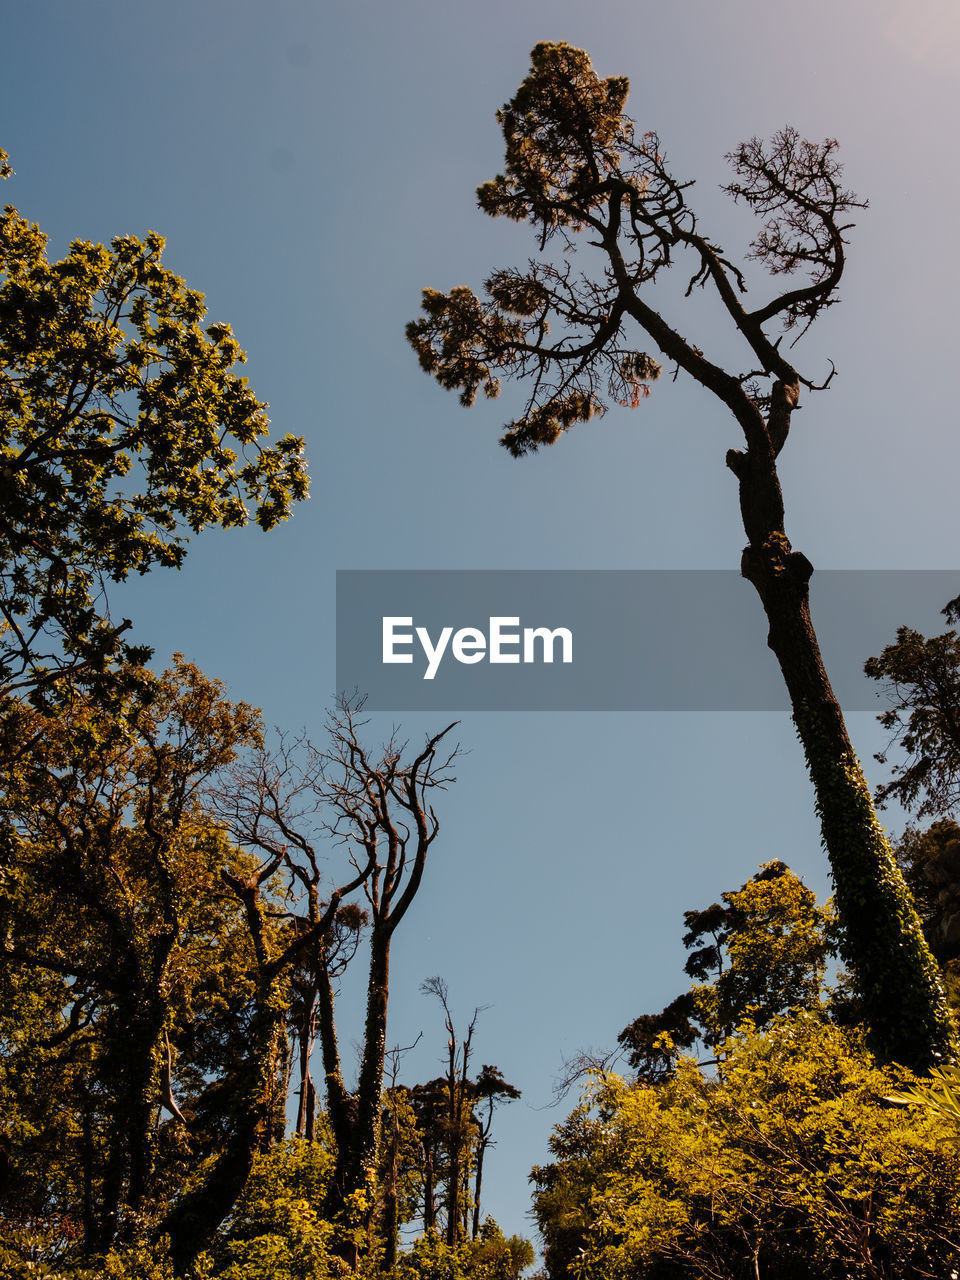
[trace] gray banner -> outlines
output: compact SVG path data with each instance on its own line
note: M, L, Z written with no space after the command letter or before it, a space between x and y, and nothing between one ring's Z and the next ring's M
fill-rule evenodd
M754 588L733 570L341 571L337 572L337 688L365 693L371 710L572 710L677 711L786 710L788 705L778 667L766 644L766 620ZM811 582L811 608L830 678L845 710L880 711L884 705L879 685L862 675L863 662L893 642L900 624L934 635L947 629L939 609L960 591L960 571L818 571Z

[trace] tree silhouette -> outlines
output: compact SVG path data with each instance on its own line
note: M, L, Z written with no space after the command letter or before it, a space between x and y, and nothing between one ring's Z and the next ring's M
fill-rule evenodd
M499 1069L495 1065L483 1064L479 1075L472 1085L475 1123L477 1129L473 1204L472 1238L477 1239L480 1232L480 1212L484 1156L488 1148L495 1144L492 1135L493 1116L499 1102L515 1100L521 1096L521 1091L506 1081Z
M929 638L906 626L899 627L895 642L885 647L879 656L868 659L864 667L866 674L886 685L892 705L878 717L883 726L892 731L891 745L898 745L908 757L905 763L893 766L891 780L878 788L877 798L882 807L890 797L922 817L948 813L960 803L960 638L954 629ZM960 623L960 596L946 604L942 612L952 623ZM882 763L886 763L888 749L875 757Z
M419 890L429 851L440 829L431 801L433 791L453 783L452 765L459 748L444 749L441 744L454 725L428 737L420 750L406 756L406 744L392 738L375 757L361 744L358 712L362 703L342 699L329 724L329 747L315 759L318 792L328 812L328 831L352 849L357 863L373 867L363 886L369 927L369 965L363 1042L357 1087L350 1091L344 1081L335 1020L334 994L327 954L319 952L317 1018L325 1078L328 1114L336 1146L336 1161L327 1196L326 1212L333 1217L343 1213L352 1199L365 1196L376 1174L380 1140L390 962L393 935Z
M487 278L483 300L466 287L423 293L423 316L406 330L423 368L470 406L480 390L493 398L504 374L531 387L524 412L507 426L501 442L515 457L532 452L605 409L605 401L638 404L663 366L629 336L632 324L651 340L660 356L715 396L740 427L745 448L728 450L725 462L738 481L741 516L748 541L740 569L759 594L769 624L768 643L779 661L815 791L824 842L833 871L845 958L855 977L875 1049L887 1058L920 1068L953 1050L953 1033L938 973L874 807L823 664L809 609L810 562L788 542L777 463L803 392L824 388L834 372L817 384L793 365L773 329L796 330L793 346L822 311L837 303L851 209L864 206L842 184L835 140L812 144L787 127L766 144L754 137L729 155L735 178L725 190L763 221L749 255L776 278L795 278L785 290L748 310L746 275L700 227L687 195L691 184L672 176L656 133L639 134L623 111L629 84L623 77L600 80L584 52L564 44L540 43L533 50L531 72L498 116L506 144L505 172L478 188L479 207L488 214L532 224L542 253L523 270L501 268ZM683 259L691 266L685 297L709 290L742 343L744 365L733 373L715 361L659 312L662 274ZM545 255L548 243L569 251L585 238L602 265L593 275L575 272L570 254Z
M466 1234L467 1196L467 1175L469 1171L469 1157L477 1132L471 1109L473 1087L468 1074L472 1050L472 1042L480 1009L475 1008L465 1034L458 1039L449 1003L447 985L441 977L434 976L421 983L422 992L435 996L442 1006L447 1037L447 1054L440 1125L447 1157L446 1218L446 1244L453 1249Z

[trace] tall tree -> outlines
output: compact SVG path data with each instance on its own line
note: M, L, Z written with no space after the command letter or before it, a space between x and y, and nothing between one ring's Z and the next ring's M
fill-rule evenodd
M453 1250L469 1237L476 1242L481 1233L480 1210L484 1156L492 1144L493 1115L498 1104L521 1097L520 1090L506 1081L498 1067L485 1064L475 1079L468 1075L479 1008L475 1008L464 1035L458 1036L449 1002L447 985L441 977L433 976L420 985L423 992L434 996L442 1005L447 1042L444 1075L424 1085L415 1086L412 1095L422 1140L425 1189L423 1219L425 1232L435 1228L434 1190L438 1183L445 1182L445 1243ZM469 1228L471 1204L470 1177L473 1170L472 1224Z
M495 1065L483 1064L480 1074L473 1083L471 1092L474 1102L474 1122L477 1131L473 1199L472 1239L476 1240L480 1232L480 1213L484 1157L488 1148L494 1145L492 1134L494 1112L499 1103L514 1100L521 1096L521 1091L506 1081L499 1069Z
M434 976L423 982L421 990L436 997L442 1006L447 1037L446 1067L444 1077L442 1130L447 1157L446 1218L445 1240L448 1247L455 1248L466 1233L465 1226L468 1209L467 1178L470 1157L477 1133L471 1106L474 1087L468 1075L474 1033L480 1010L475 1008L464 1037L458 1039L449 1002L447 985L440 976Z
M745 447L728 451L725 462L738 481L741 514L747 539L740 570L757 590L769 622L768 643L779 661L814 787L824 842L832 864L845 957L855 976L876 1049L890 1059L920 1067L953 1050L953 1033L939 976L872 802L824 666L810 616L808 586L813 566L788 540L777 464L803 391L818 387L789 361L775 328L804 330L838 298L849 210L863 205L842 184L836 142L808 143L787 127L766 144L754 138L730 154L735 178L726 191L764 221L750 255L776 277L801 276L798 282L753 308L745 305L746 277L699 226L685 183L671 175L656 133L637 134L625 111L627 78L599 79L585 52L563 44L539 43L533 51L531 72L498 115L506 145L505 172L477 190L482 211L533 225L542 253L551 240L571 249L582 233L603 259L597 275L576 274L568 257L532 259L527 270L499 269L486 280L484 300L465 287L423 293L423 316L406 331L424 369L471 406L479 390L497 396L500 374L533 383L524 413L508 425L501 442L515 457L536 450L604 409L605 398L636 405L662 370L659 362L629 339L630 324L646 334L664 358L712 394L737 422ZM745 372L728 372L657 310L661 273L683 257L692 266L686 297L698 288L711 291L741 342Z
M263 848L298 847L304 856L302 885L312 903L312 880L319 864L299 819L322 804L326 833L345 844L355 865L362 870L368 932L369 963L363 1040L357 1086L348 1089L342 1068L335 1013L333 934L325 933L312 953L317 1031L321 1046L328 1115L336 1150L336 1160L327 1195L326 1212L331 1216L350 1215L360 1199L365 1203L361 1217L374 1211L368 1193L377 1173L381 1125L391 947L394 934L416 897L440 825L431 802L433 792L454 782L452 767L458 748L446 750L441 744L454 725L428 737L420 751L407 755L406 744L393 737L375 756L361 743L360 701L342 700L330 718L328 746L320 751L305 743L306 760L301 783L285 788L286 764L272 774L262 770L253 790L237 788L232 824L236 837ZM356 1260L353 1246L347 1247L351 1262Z
M421 1147L421 1165L423 1173L422 1218L424 1232L428 1234L436 1232L437 1226L437 1191L442 1182L443 1172L444 1117L446 1106L446 1086L442 1076L425 1083L413 1086L411 1096Z
M288 434L267 447L267 409L233 367L245 357L227 323L204 324L204 298L162 264L163 237L117 237L109 247L76 240L61 261L49 262L43 233L8 205L0 218L0 694L24 690L39 696L64 675L90 683L117 657L143 662L150 651L125 643L130 621L112 622L106 606L105 585L159 565L180 566L190 534L210 525L244 525L251 505L258 525L267 530L288 516L292 503L305 498L308 484L300 438ZM5 155L0 151L0 178L11 174Z
M192 1010L200 1019L218 972L228 986L242 986L242 966L235 963L237 913L224 912L219 870L233 856L218 823L200 806L200 788L259 732L254 709L225 701L219 685L181 661L160 679L140 671L136 690L112 716L89 701L54 719L20 703L16 722L29 747L6 774L0 832L5 876L0 901L4 1013L32 1012L24 1027L11 1017L3 1084L31 1107L48 1100L32 1095L32 1075L54 1089L60 1115L75 1115L61 1155L83 1169L84 1242L88 1250L106 1247L158 1194L161 1110L184 1121L174 1097L171 1044ZM30 1179L38 1174L32 1144L51 1133L49 1115L34 1127L21 1125L14 1158ZM70 1214L77 1210L68 1193L54 1193L49 1203Z
M251 860L247 868L222 868L221 878L234 895L245 920L250 944L246 974L249 990L246 1049L237 1072L225 1138L201 1181L173 1204L157 1232L171 1235L176 1274L186 1274L238 1199L258 1153L268 1149L283 1130L283 1112L289 1075L287 1028L293 1006L316 1005L316 973L327 972L345 937L362 926L363 911L348 899L371 878L380 876L376 843L350 847L343 878L336 887L324 886L323 859L318 844L336 825L317 815L328 798L323 771L329 756L316 750L304 737L288 744L284 739L275 753L262 748L233 769L208 796L213 809ZM341 748L332 717L332 754L336 758Z

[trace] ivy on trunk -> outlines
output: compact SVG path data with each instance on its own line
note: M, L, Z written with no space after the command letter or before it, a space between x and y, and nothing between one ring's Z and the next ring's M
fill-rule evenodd
M572 251L584 238L603 263L594 275L575 273L569 255L540 256L524 270L500 269L487 278L484 299L465 287L423 293L423 315L406 330L423 368L469 407L480 391L495 398L503 375L533 384L524 412L507 426L500 442L516 457L556 442L565 431L603 412L608 401L636 407L668 361L714 395L738 422L745 447L728 451L725 461L737 480L747 542L740 568L759 594L769 623L768 643L780 664L809 769L836 888L845 959L855 978L874 1047L881 1056L920 1069L954 1052L953 1031L937 969L927 947L913 905L876 816L820 653L809 610L810 562L789 544L777 464L803 391L824 390L836 370L817 383L794 368L771 329L796 330L797 341L816 318L838 300L849 211L864 204L841 185L836 140L809 143L788 126L766 143L753 138L728 155L735 177L725 190L763 221L749 254L775 277L792 277L793 286L748 310L746 276L700 228L684 182L671 175L656 133L638 134L623 110L629 86L625 77L599 79L585 52L565 44L539 43L533 50L531 72L498 115L506 145L505 172L477 190L482 211L533 225L542 255L550 242ZM692 342L652 306L651 287L666 269L683 259L692 267L685 298L699 288L713 293L743 342L744 372L729 372ZM651 340L659 358L637 348L636 330Z

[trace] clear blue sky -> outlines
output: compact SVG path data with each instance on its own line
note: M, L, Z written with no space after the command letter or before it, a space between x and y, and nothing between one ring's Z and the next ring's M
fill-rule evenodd
M492 266L523 262L533 249L523 228L492 222L475 211L474 187L499 171L502 151L493 113L523 79L536 40L564 40L587 48L601 74L631 77L629 109L642 129L658 129L678 176L693 177L701 222L735 257L753 231L719 192L724 154L743 138L792 124L809 137L837 136L850 185L872 202L853 234L842 304L823 317L803 348L811 376L833 356L840 371L829 393L807 398L782 460L790 538L820 568L953 568L958 566L956 334L958 177L955 130L960 14L952 0L825 0L638 5L634 0L490 0L483 5L447 1L167 0L164 4L35 1L5 12L0 140L18 172L2 194L50 234L52 246L155 229L168 237L167 262L207 295L211 319L229 321L249 355L248 373L279 431L303 433L313 469L313 498L281 531L204 534L179 574L157 571L122 597L161 664L178 648L277 724L318 733L334 690L333 593L336 568L736 568L743 540L725 449L738 444L735 424L702 392L662 380L649 400L578 429L546 454L515 463L496 444L506 402L465 410L423 376L402 338L423 286L479 285ZM495 1062L525 1096L503 1112L487 1173L487 1205L507 1231L528 1230L526 1172L546 1157L551 1083L565 1053L611 1044L624 1023L682 990L681 912L745 881L765 858L784 858L822 893L829 883L801 755L785 715L465 715L460 781L439 807L443 830L419 900L395 941L391 1037L404 1045L425 1032L401 1074L410 1081L436 1075L444 1043L438 1012L417 990L424 977L442 973L462 1022L481 1004L476 1062ZM850 725L874 782L880 730L861 714ZM730 340L709 308L695 320L701 344L725 354ZM403 725L415 742L434 720L411 715Z

